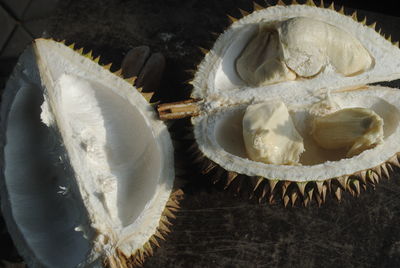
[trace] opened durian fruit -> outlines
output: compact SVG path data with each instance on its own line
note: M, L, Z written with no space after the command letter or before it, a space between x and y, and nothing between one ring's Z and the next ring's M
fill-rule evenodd
M192 99L179 103L163 104L158 107L160 118L167 120L191 116L194 141L192 148L195 162L199 164L203 172L228 187L238 190L245 186L250 186L251 195L261 201L282 201L284 205L309 204L314 200L319 205L325 202L328 192L340 200L344 191L357 196L369 185L373 187L383 177L389 177L395 166L399 166L398 155L400 151L400 90L391 88L367 85L372 83L400 79L400 51L398 46L375 31L375 24L366 25L366 18L359 21L356 14L345 15L343 9L335 10L333 3L328 7L315 5L312 0L303 5L298 4L284 5L280 0L277 5L266 8L256 5L252 14L242 10L243 19L230 18L233 23L217 39L210 51L205 51L205 56L194 73Z
M51 40L39 39L22 54L3 94L1 115L2 137L2 170L1 191L3 215L17 248L29 267L130 267L142 264L168 232L169 218L174 218L173 212L177 209L181 192L176 188L172 143L166 125L159 120L153 106L147 102L145 96L132 85L133 79L124 80L118 75L122 72L111 73L108 66L100 66L90 53L83 55L82 50L76 51L71 47Z

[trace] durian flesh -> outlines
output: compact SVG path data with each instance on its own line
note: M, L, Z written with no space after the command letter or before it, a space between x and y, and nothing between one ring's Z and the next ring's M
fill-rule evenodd
M332 107L327 108L325 103L319 107L322 111L316 112L315 105L320 102L319 98L307 96L303 98L291 98L284 101L294 126L298 133L302 137L304 149L300 156L298 164L294 165L278 165L250 160L243 136L244 130L242 125L248 104L244 104L216 109L213 113L201 115L193 118L195 137L201 151L206 156L226 170L252 176L292 181L312 181L338 177L348 174L353 174L361 170L380 165L395 155L400 147L400 124L400 92L396 89L372 86L362 90L331 92L332 105L341 110L364 108L369 111L368 114L376 114L378 123L382 117L383 136L377 135L379 140L382 136L383 142L371 148L364 147L362 152L352 157L346 156L350 148L336 149L324 149L317 143L311 134L312 122L318 114L326 114Z
M48 40L38 40L21 57L4 93L2 109L2 128L4 132L4 177L2 183L2 200L4 215L17 247L30 267L51 267L102 266L105 260L109 260L109 265L125 267L127 259L140 252L139 261L131 259L131 263L141 263L151 247L149 242L155 233L159 235L159 224L163 222L166 205L170 198L174 180L173 155L172 144L165 125L157 119L153 109L132 85L96 63L60 43Z
M299 163L300 154L304 151L303 139L297 131L293 123L286 106L282 101L276 100L248 106L243 118L243 136L245 145L249 158L253 160L271 164L285 164L289 165Z
M368 52L357 39L344 31L327 23L309 18L297 17L282 22L274 27L267 23L262 23L258 25L259 29L256 35L244 49L242 53L237 60L236 65L239 76L251 86L258 86L287 81L296 79L298 77L311 77L316 75L329 65L333 67L335 71L346 76L354 75L363 72L372 66L372 59Z
M346 109L342 109L331 114L314 118L312 125L312 136L320 147L327 149L332 149L349 148L347 155L349 157L356 155L367 149L371 148L383 142L383 119L370 109L362 108L348 108Z

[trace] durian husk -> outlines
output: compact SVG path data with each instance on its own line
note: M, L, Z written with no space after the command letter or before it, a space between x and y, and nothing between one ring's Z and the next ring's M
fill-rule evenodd
M285 207L290 206L302 205L306 207L310 205L314 200L319 207L327 201L327 196L333 197L340 202L342 199L342 193L346 192L357 198L362 192L368 189L375 189L377 184L383 179L389 179L396 168L400 168L400 152L394 155L385 162L377 166L351 174L319 181L299 182L295 181L283 180L276 178L253 177L231 171L226 170L205 156L199 148L193 133L193 127L188 127L178 132L178 136L183 140L192 142L187 151L191 155L191 159L203 175L209 177L214 184L221 184L224 189L230 189L237 194L243 192L251 199L253 199L260 203L266 202L271 204L281 202ZM190 99L181 102L173 103L169 109L164 109L171 104L163 104L158 107L159 115L162 120L180 119L199 115L201 111L202 100ZM387 35L382 34L376 23L367 24L367 17L359 18L356 10L351 14L346 14L344 6L336 7L333 1L327 7L322 0L318 5L312 0L306 0L304 5L322 8L329 9L350 17L355 21L369 27L374 30L395 46L400 48L399 41L392 41L391 35ZM269 4L262 5L253 1L253 11L239 10L241 17L236 17L226 14L230 25L242 18L252 13L269 7ZM191 107L187 107L185 111L181 109L178 116L172 108L176 104L181 105L190 103ZM278 0L277 5L285 6L294 5L300 5L297 0L292 0L291 4L285 4L282 0ZM210 53L210 48L199 47L199 51L203 57ZM195 74L197 70L186 70L190 74ZM186 83L193 86L193 78ZM213 33L214 36L218 36L218 33ZM197 103L198 107L192 108Z
M116 255L110 256L105 256L103 260L103 264L105 267L116 268L121 268L142 267L147 258L153 256L155 248L159 248L161 241L166 241L166 237L171 231L172 221L176 219L175 215L180 208L180 201L184 198L184 193L182 189L182 180L178 178L175 178L173 189L160 218L159 225L156 231L144 245L129 256L127 256L119 250L117 250ZM137 89L150 105L155 107L159 104L160 100L154 98L155 92L144 92L142 88L134 87L137 78L136 76L127 78L123 77L123 73L122 69L117 69L115 72L111 71L112 63L102 65L107 70L108 70L115 75L125 80L133 86L133 88ZM100 60L100 56L95 58L91 49L87 54L82 52L87 49L81 48L77 49L74 43L67 46L84 57L86 57L99 64ZM66 45L66 41L64 40L60 42Z
M172 190L169 199L166 204L159 221L157 230L142 247L138 249L129 256L127 256L121 251L117 249L114 255L104 255L102 261L103 267L122 268L141 267L147 258L153 256L155 249L160 247L161 241L166 241L166 237L171 231L172 221L176 219L176 215L180 208L180 202L184 197L184 193L182 189L182 184L183 180L176 176ZM137 89L151 106L155 107L160 101L154 97L155 92L144 92L142 88L134 87L137 76L127 78L123 77L121 68L116 71L111 71L112 63L101 65L100 62L100 56L94 57L92 49L86 53L83 52L88 50L81 48L77 48L75 43L69 44L68 45L66 40L59 40L40 38L43 40L47 40L61 43L83 56L100 65L105 69L131 84L133 89ZM22 235L17 229L11 215L11 211L6 209L4 214L7 227L18 240L23 240ZM15 245L21 253L26 251L18 244ZM7 199L7 192L6 194L2 196L2 199ZM9 203L8 200L4 200L7 202L2 202L4 204ZM0 185L1 187L5 187L4 185Z

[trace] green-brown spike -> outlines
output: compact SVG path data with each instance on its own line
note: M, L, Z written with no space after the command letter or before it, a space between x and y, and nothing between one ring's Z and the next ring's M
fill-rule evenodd
M116 71L115 70L114 74L120 77L122 77L122 69L120 69Z
M325 8L324 1L325 0L321 0L320 3L320 8Z
M286 192L289 187L291 183L291 181L285 181L282 186L282 198L285 196Z
M292 192L291 195L291 202L292 208L294 206L298 196L297 192Z
M92 60L97 63L99 63L100 59L100 56L97 57Z
M316 6L313 0L307 0L305 4L309 6Z
M198 47L201 52L205 55L209 52L209 50L202 47Z
M253 10L256 11L264 9L264 7L255 2L253 2Z
M79 49L75 52L77 52L82 55L83 55L83 49L84 51L83 47Z
M72 43L72 44L68 46L70 48L74 50L75 50L75 43Z
M281 0L277 0L279 1L276 3L276 5L285 6L287 5Z
M292 0L292 5L298 5L300 4L296 1L298 0Z
M112 63L110 63L108 64L103 66L104 69L110 70L110 69L112 65Z
M387 38L388 41L392 43L392 38L390 34Z
M150 92L146 93L145 92L141 92L142 96L146 99L146 101L150 103L150 101L154 94L154 92Z
M334 4L332 1L330 5L328 8L328 9L335 10L334 5Z
M375 30L376 30L376 26L377 24L378 23L374 22L367 27L369 27Z
M255 187L253 188L253 192L256 191L256 190L259 186L265 179L264 177L258 177Z
M86 57L92 60L93 60L92 51L91 49L89 52L84 55Z
M307 184L307 182L297 182L297 185L300 192L303 197L304 197L305 188Z
M285 209L286 208L290 200L290 197L286 195L283 197L284 205Z
M338 201L340 202L341 200L342 191L340 187L336 187L338 188L334 191L334 193Z
M400 47L399 45L399 41L395 41L397 42L392 42L393 45L397 47Z
M228 186L232 183L234 179L238 177L238 173L230 171L228 171L227 174L226 180L226 184L225 188L230 187Z
M130 84L134 85L135 82L137 78L136 76L129 78L127 78L123 79L128 82Z
M238 19L234 17L229 15L228 13L227 16L231 23L233 23L237 21Z
M279 181L280 180L269 180L270 189L271 195L273 191L274 190L276 185Z
M365 16L363 20L359 22L362 23L364 25L368 24L367 23L367 17Z
M356 12L355 10L351 16L353 19L354 20L357 22L358 22L357 14L357 10Z
M317 189L319 194L322 195L323 186L324 182L322 181L316 181L316 183Z
M165 208L163 212L163 214L169 218L176 219L176 216L167 208Z
M345 15L345 13L344 6L342 6L339 10L338 12L341 14Z
M343 188L345 190L347 187L348 180L348 176L342 176L338 178L337 179L337 180Z
M244 17L250 14L249 13L249 12L246 11L239 8L239 12L241 13L242 17Z

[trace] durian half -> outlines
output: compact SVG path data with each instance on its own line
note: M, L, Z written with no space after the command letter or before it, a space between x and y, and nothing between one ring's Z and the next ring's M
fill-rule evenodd
M22 54L7 84L3 95L1 111L2 157L1 203L7 226L20 253L30 267L130 267L142 264L146 257L152 255L152 249L168 232L169 218L178 207L180 191L176 191L173 150L171 139L164 123L158 119L153 107L132 85L133 79L125 80L109 71L109 66L100 66L90 53L82 55L82 50L78 51L52 40L39 39Z
M158 110L161 118L168 119L192 116L194 139L193 154L203 173L208 174L216 181L223 181L227 186L238 187L248 186L259 201L282 200L285 206L300 201L306 206L314 199L319 205L325 201L328 192L332 192L340 201L343 190L356 196L369 185L373 186L384 176L389 177L390 170L399 165L398 156L400 149L400 90L367 84L400 79L400 51L398 45L380 35L375 29L375 24L366 25L366 19L358 21L356 12L350 16L345 15L343 9L336 11L333 4L328 7L316 6L312 0L302 5L296 3L286 6L279 0L278 5L265 8L255 4L253 13L242 12L244 18L238 19L229 16L233 23L217 39L210 51L205 51L205 56L195 72L191 100L181 103L160 105ZM314 131L314 138L312 134L314 119L337 110L344 110L345 116L336 116L350 125L354 118L359 118L358 128L333 128L329 131ZM321 135L334 135L334 130L352 141L321 144L336 137L321 137ZM378 126L371 140L361 137L372 122ZM363 109L365 116L350 117L358 109ZM284 162L261 162L253 159L277 159ZM259 147L263 143L282 147L269 149ZM314 126L329 126L326 118ZM256 110L255 104L265 108L264 115ZM245 147L251 142L256 145L251 149ZM269 152L276 152L271 156L260 157ZM354 149L339 147L354 145ZM250 124L249 118L257 120Z

